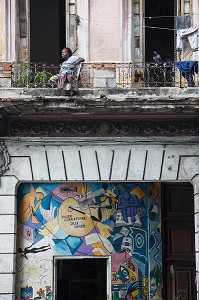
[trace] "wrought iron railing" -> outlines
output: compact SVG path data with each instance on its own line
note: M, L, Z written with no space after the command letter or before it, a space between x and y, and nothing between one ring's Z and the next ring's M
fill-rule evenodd
M195 63L190 70L186 71L186 73L179 69L179 66L174 62L160 63L151 63L143 62L141 63L84 63L82 66L80 78L80 87L87 88L131 88L154 87L188 87L199 86L198 69L198 63ZM15 63L12 66L12 86L15 87L38 88L38 87L42 88L49 87L48 81L51 76L59 72L60 66L50 65L39 63L35 63L27 64L23 63L19 64Z
M47 87L48 83L48 81L52 75L58 73L59 71L59 66L52 65L48 65L44 63L33 63L29 64L25 63L16 63L12 64L12 86L15 87L36 87L43 87L43 88Z

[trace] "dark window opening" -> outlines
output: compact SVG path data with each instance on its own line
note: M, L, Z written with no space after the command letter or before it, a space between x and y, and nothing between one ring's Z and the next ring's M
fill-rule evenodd
M57 297L58 300L74 300L78 299L85 300L107 300L107 294L107 259L103 258L82 258L80 259L68 259L56 260L57 272L56 277Z
M175 1L171 0L146 0L145 3L145 46L145 62L153 62L153 52L156 51L161 55L162 61L166 62L170 61L174 61L174 41L175 33L174 29L175 19L174 17L175 13ZM150 27L168 28L170 29L165 29L151 28Z
M66 43L65 37L66 35L65 12L65 0L30 0L30 62L44 62L48 64L60 64L61 50L65 45Z

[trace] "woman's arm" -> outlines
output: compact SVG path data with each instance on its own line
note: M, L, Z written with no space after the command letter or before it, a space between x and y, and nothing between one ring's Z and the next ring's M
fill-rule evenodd
M81 57L77 57L75 62L75 59L74 61L68 68L68 69L72 69L76 68L79 64L85 61L85 59Z
M80 64L80 63L85 61L85 59L81 57L80 56L74 64L73 63L74 67Z
M81 57L80 56L76 62L76 64L80 64L80 63L85 61L85 59Z

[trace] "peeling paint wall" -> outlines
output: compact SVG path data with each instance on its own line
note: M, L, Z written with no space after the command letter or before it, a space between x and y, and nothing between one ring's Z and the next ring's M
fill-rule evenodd
M132 35L133 41L132 54L134 63L135 62L140 62L144 60L144 48L145 40L144 42L143 31L144 33L142 26L144 26L144 20L142 17L144 14L144 5L143 1L141 1L133 0L133 20L132 24L133 28L133 37Z
M28 10L29 2L26 0L20 0L19 3L18 11L19 27L19 45L18 60L21 62L27 62L29 59L29 27Z
M177 3L177 15L181 15L190 16L190 25L192 26L196 25L198 26L199 25L198 10L198 1L190 0L179 0ZM193 52L190 46L188 39L184 39L183 42L183 47L182 51L177 53L177 59L180 60L187 60L198 59L198 52Z
M68 0L66 2L66 41L73 50L88 61L128 61L139 62L144 61L145 51L145 32L144 28L145 24L144 17L145 14L144 1L130 0L118 0L100 1L94 0L90 1ZM5 60L5 55L12 60L29 61L29 33L28 4L28 0L20 0L21 10L18 4L11 0L7 1L0 0L0 60ZM181 15L185 14L190 16L192 25L199 25L198 14L198 1L194 0L187 1L183 0L177 1L177 9L176 14ZM198 52L192 52L189 43L186 41L183 51L177 55L177 60L194 59L198 59ZM26 27L26 32L21 33L21 24ZM79 21L76 24L76 13L79 17ZM5 28L9 32L5 38ZM4 20L10 13L10 18L7 18L5 24ZM8 8L4 7L6 3Z

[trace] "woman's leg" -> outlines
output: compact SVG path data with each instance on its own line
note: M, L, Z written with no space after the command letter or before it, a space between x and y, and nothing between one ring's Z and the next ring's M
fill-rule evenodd
M72 92L77 92L78 90L78 82L75 80L74 79L72 75L73 74L67 73L67 78L68 82L70 85L70 90L69 88L70 92L74 93Z

